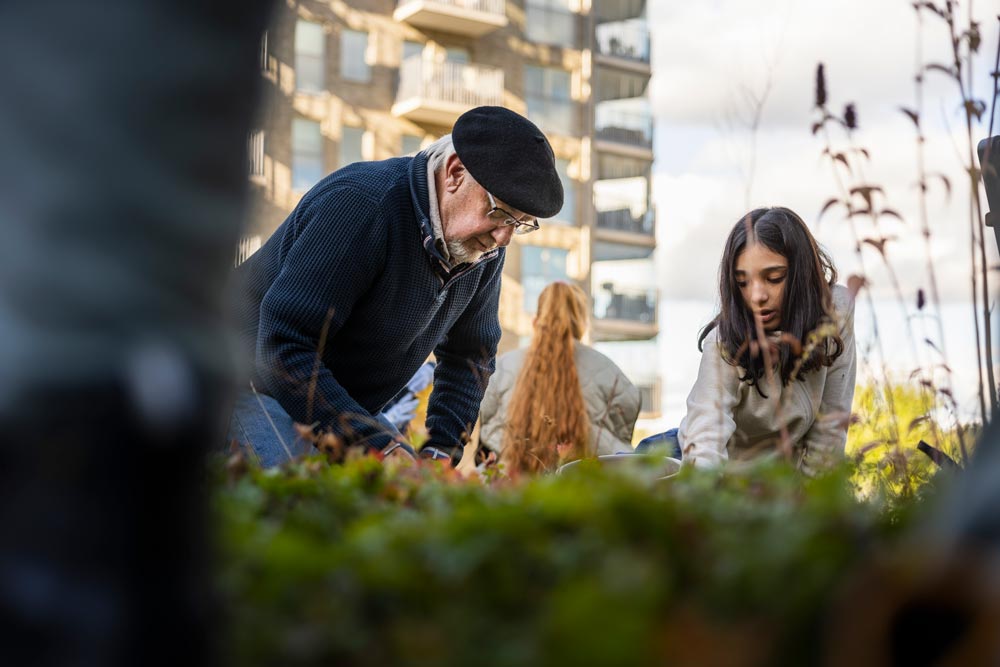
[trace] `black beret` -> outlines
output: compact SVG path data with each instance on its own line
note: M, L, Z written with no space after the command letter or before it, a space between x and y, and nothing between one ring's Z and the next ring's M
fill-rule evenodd
M557 214L563 206L563 189L555 164L554 153L545 135L528 119L506 108L493 106L482 106L471 109L460 116L454 125L452 136L455 151L465 167L475 180L496 198L526 214L541 218L548 218Z

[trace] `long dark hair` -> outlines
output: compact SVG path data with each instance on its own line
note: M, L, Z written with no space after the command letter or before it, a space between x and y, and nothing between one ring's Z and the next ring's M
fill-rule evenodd
M806 345L809 333L815 331L823 324L835 320L831 288L836 281L837 273L829 256L818 244L800 217L786 207L755 209L741 218L733 227L727 239L719 271L720 310L713 320L701 330L698 340L699 350L703 350L703 343L710 331L717 328L720 348L725 361L742 369L741 380L753 386L765 397L760 381L766 372L763 354L757 353L755 324L752 312L745 302L735 278L736 261L749 243L758 243L787 259L788 266L780 317L782 333L802 344L805 356L796 355L789 344L780 344L777 359L782 386L788 385L795 371L798 378L823 366L830 366L843 350L843 342L834 330L811 347Z

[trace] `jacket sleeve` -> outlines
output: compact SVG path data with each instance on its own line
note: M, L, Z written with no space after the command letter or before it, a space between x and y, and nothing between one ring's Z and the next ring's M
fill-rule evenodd
M739 369L723 359L714 329L705 339L697 378L687 398L687 412L679 428L679 439L685 461L690 460L698 467L710 467L728 460L727 444L736 429L734 409L738 401Z
M385 252L384 234L375 229L378 212L377 204L346 186L318 193L302 205L283 242L287 246L281 271L262 299L256 351L256 374L264 384L263 390L276 399L296 422L313 425L355 441L360 440L379 450L391 441L387 428L353 399L321 361L320 342L333 336L342 326L384 262Z
M498 315L501 276L505 255L503 251L483 273L475 296L435 350L437 362L434 388L429 401L427 418L428 444L441 448L452 449L463 444L471 434L488 382L494 371L496 353L501 333Z
M480 421L480 444L498 454L502 451L503 443L503 428L504 416L501 411L501 406L505 395L509 387L508 376L512 371L509 367L510 352L497 360L495 373L490 380L480 407L479 417Z
M818 411L813 424L803 438L803 455L800 465L804 473L812 475L830 468L843 458L855 386L856 372L856 350L854 332L854 303L844 288L839 287L835 293L837 310L841 317L840 336L843 343L843 351L827 371Z
M634 429L641 407L641 392L616 365L614 376L614 380L608 394L609 410L609 415L613 428L613 435L625 445L631 445Z

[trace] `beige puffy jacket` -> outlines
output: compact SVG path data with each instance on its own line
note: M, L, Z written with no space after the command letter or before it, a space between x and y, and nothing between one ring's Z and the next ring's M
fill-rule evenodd
M616 365L605 355L581 343L575 345L575 358L584 400L591 424L591 442L596 444L596 452L600 455L632 450L632 433L640 408L640 392ZM505 354L498 358L496 371L490 381L480 409L481 429L479 443L500 454L501 450L507 410L518 375L524 362L527 350L522 348ZM544 385L532 388L536 393L548 390Z

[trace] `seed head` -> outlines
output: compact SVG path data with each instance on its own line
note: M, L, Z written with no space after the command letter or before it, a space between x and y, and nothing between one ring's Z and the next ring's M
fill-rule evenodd
M827 99L824 71L824 65L819 62L816 72L815 99L815 105L817 108L821 108L825 106Z
M853 130L857 129L857 116L854 104L850 103L845 106L844 115L844 121L847 128Z

